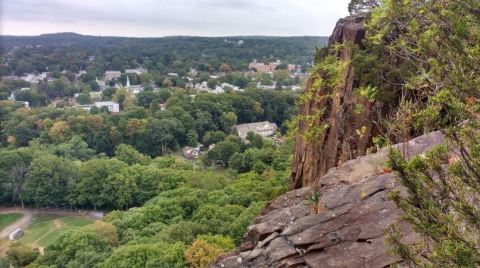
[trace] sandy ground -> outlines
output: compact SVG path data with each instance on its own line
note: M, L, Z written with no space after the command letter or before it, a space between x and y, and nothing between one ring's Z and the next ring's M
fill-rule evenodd
M8 234L17 228L20 228L25 229L28 225L32 219L33 215L33 210L29 209L13 208L0 208L0 214L16 213L20 213L23 214L23 217L0 231L0 239L8 237Z

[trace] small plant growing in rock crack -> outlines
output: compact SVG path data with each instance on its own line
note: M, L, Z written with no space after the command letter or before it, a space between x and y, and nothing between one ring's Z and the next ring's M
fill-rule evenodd
M318 214L320 211L320 202L321 196L322 196L320 192L316 191L311 195L307 199L310 205L311 210L312 214Z

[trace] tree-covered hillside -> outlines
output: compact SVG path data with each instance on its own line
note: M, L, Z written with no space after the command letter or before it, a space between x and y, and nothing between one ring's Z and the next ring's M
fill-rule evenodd
M102 222L63 233L45 248L45 255L38 257L38 251L30 245L14 243L9 248L6 259L0 259L0 265L24 266L32 262L31 267L181 267L187 266L204 267L220 254L240 244L246 229L265 203L287 190L292 141L287 136L280 145L249 132L244 143L232 130L235 124L265 120L276 122L280 128L278 134L287 132L287 119L295 116L296 92L253 90L240 91L220 94L200 93L193 97L183 89L162 89L156 92L145 91L137 95L124 95L123 112L119 114L110 113L104 109L93 109L89 111L71 107L33 107L28 109L11 101L0 101L0 205L39 208L98 209L110 212ZM205 145L198 160L188 160L180 156L182 146L198 146L199 141ZM164 109L160 109L159 102L165 103Z
M21 75L25 73L41 72L48 71L52 72L65 70L75 72L89 68L95 68L99 76L106 70L121 70L140 66L159 73L174 72L185 74L191 67L201 71L211 72L220 71L221 64L227 64L234 70L247 70L248 63L255 59L268 62L279 59L285 62L304 66L312 61L312 51L317 47L323 47L328 39L324 37L200 37L127 38L121 37L105 37L87 36L70 33L59 33L30 37L0 36L0 75L14 74ZM89 61L89 56L95 56L95 60Z

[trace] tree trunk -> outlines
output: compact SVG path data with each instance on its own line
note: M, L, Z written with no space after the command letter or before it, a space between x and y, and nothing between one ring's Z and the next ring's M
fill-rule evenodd
M23 199L20 192L19 191L18 195L21 205L23 211L24 208L24 204Z

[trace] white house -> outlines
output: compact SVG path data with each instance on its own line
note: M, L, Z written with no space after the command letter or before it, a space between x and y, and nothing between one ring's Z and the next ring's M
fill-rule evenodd
M239 137L243 140L245 140L249 132L252 132L261 136L265 138L273 135L277 129L278 128L276 124L266 121L261 122L251 123L236 125L234 128L236 131Z
M120 78L121 76L121 72L119 71L105 71L105 81L109 81L116 78Z
M36 75L38 74L27 74L24 76L20 78L24 80L25 81L31 83L38 83L38 82L47 78L48 74L47 72L43 72L43 73Z
M111 101L104 101L102 102L95 102L94 104L82 105L77 105L76 107L89 111L90 111L92 107L99 107L97 108L107 107L108 111L113 113L117 113L120 112L119 104L115 102Z
M205 81L201 82L200 84L196 84L195 87L196 90L203 91L207 91L209 90L208 85L209 84Z
M131 85L128 87L127 88L131 93L135 95L139 93L144 90L144 89L142 85Z
M220 94L225 92L223 88L223 87L217 85L215 88L215 89L208 91L214 94Z
M75 76L78 78L85 74L86 74L88 73L84 70L80 70Z
M107 107L109 112L117 113L120 112L119 104L115 102L111 101L104 101L102 102L96 102L94 103L96 107L100 108L103 107Z
M235 86L231 84L227 83L222 83L221 86L225 91L225 88L230 88L234 90L235 91L243 91L237 86Z
M132 69L126 69L125 72L127 74L131 74L135 73L135 74L139 75L143 73L148 73L148 70L144 68L136 68Z
M24 101L14 101L15 104L19 104L24 106L24 108L26 108L30 110L29 103L30 102Z

